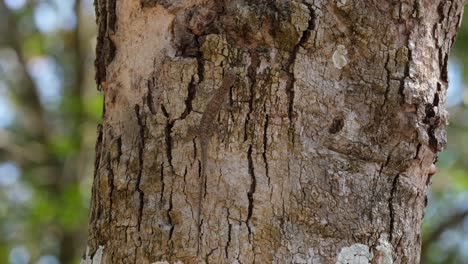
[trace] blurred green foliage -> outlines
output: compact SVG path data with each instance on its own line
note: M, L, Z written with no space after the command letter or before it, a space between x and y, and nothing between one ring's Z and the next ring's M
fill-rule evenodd
M96 132L96 125L100 121L103 106L102 97L96 90L93 71L95 36L94 6L91 0L0 0L0 263L78 263L86 244L87 225Z
M92 0L0 0L0 263L36 263L40 264L69 263L78 263L86 244L88 211L93 171L94 146L96 125L100 120L103 106L102 97L96 90L93 71L95 36L95 20ZM423 229L423 263L468 263L468 147L468 97L462 77L468 77L468 55L468 17L465 17L454 49L450 67L452 82L448 98L451 123L448 129L448 149L440 155L438 165L439 171L434 177Z

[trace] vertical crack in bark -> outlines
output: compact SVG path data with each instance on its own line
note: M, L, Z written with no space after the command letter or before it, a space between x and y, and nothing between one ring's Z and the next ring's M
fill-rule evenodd
M108 16L107 19L107 23L109 30L110 28L113 33L115 31L117 18L116 13L116 1L118 0L105 0L107 7L107 12L106 12Z
M387 59L384 68L386 71L386 88L384 96L384 100L381 106L382 107L385 105L388 99L389 92L391 87L391 71L388 67L390 60L390 54L388 51L387 55Z
M114 173L112 167L110 154L108 154L107 159L107 164L108 178L109 198L109 211L108 222L110 223L112 219L113 198L114 186Z
M196 43L197 47L196 47L198 51L196 57L197 62L197 66L198 82L199 84L203 82L204 78L204 70L205 65L202 52L201 51L201 41L200 37L197 37Z
M155 77L152 77L151 80L148 80L147 85L148 90L146 98L148 108L151 114L155 115L156 114L156 110L154 109L154 105L152 89L154 89L155 85Z
M395 226L395 214L394 199L397 191L397 187L400 175L401 174L397 174L394 178L392 184L391 192L390 193L390 197L388 201L389 215L390 216L389 229L390 234L389 235L389 239L390 243L392 243L394 230Z
M96 50L95 69L96 67L95 79L98 86L98 90L102 90L102 83L106 81L106 68L111 62L115 56L116 48L110 36L115 30L117 17L116 16L116 0L100 0L102 1L97 1L95 6L98 24L98 34L97 39Z
M163 115L167 118L169 118L169 112L168 114L167 110L164 105L161 105L161 110Z
M175 123L177 119L170 121L169 119L165 128L165 135L166 151L167 161L170 168L171 175L174 179L175 175L175 170L172 162L173 158L173 147L172 130ZM175 228L171 214L173 207L173 184L171 184L170 191L169 202L169 206L166 214L170 227L168 242L170 253L172 256L173 244L172 237ZM163 185L164 189L164 179L162 179Z
M415 155L413 158L413 159L417 159L419 155L420 150L422 145L420 142L417 146L416 150Z
M286 91L288 98L288 117L290 124L290 130L292 137L292 142L294 142L294 131L295 127L294 122L295 115L294 110L294 100L295 94L294 87L296 80L294 72L294 67L297 57L297 55L301 47L302 47L306 44L310 37L311 33L314 29L315 25L315 13L311 5L307 3L302 3L306 5L309 10L310 17L308 21L308 28L302 32L302 35L299 40L293 48L287 62L286 66L286 70L288 77L286 85Z
M193 109L192 102L195 97L196 93L196 85L195 78L196 77L192 76L191 80L187 87L188 93L187 97L185 101L185 109L183 113L181 115L179 119L179 120L183 120L184 119L190 114Z
M439 59L440 73L440 77L443 82L448 83L448 55L444 54L444 52L441 47L439 50Z
M98 133L96 142L95 146L96 160L95 158L94 169L94 178L96 177L100 166L101 157L102 153L101 152L102 148L103 136L103 128L102 124L99 124L97 127L97 133Z
M269 120L269 116L267 113L265 116L265 119L263 131L263 150L262 155L265 166L265 173L268 180L268 185L270 185L271 179L270 180L269 169L269 165L267 157L268 139L268 130ZM264 113L266 113L266 107L264 104Z
M184 119L193 111L192 102L195 97L196 93L196 86L195 77L193 76L187 88L188 93L185 102L185 109L183 113L177 118L169 121L170 116L163 104L161 108L163 114L168 120L166 125L164 130L166 149L166 153L167 161L173 176L175 176L175 170L172 162L173 158L173 145L172 130L176 121ZM169 207L167 211L167 216L170 227L169 236L169 248L172 249L173 245L172 237L175 228L171 214L173 207L173 202L172 198L173 190L173 183L171 189L169 200ZM162 203L164 196L165 187L164 176L164 163L161 163L160 168L161 191L160 200ZM200 61L198 67L201 68ZM199 72L199 76L203 74Z
M164 162L161 162L160 167L160 173L161 189L160 198L160 202L163 202L164 196L165 187L164 176Z
M117 161L118 163L116 164L120 165L121 157L123 153L122 150L122 138L120 135L117 139Z
M410 78L410 64L412 61L413 60L412 51L409 46L409 39L408 37L408 42L406 46L408 49L408 60L406 63L404 71L404 75L400 80L399 94L401 95L403 103L407 102L406 101L405 94L404 95L405 84L405 80L408 78Z
M250 81L249 88L250 95L248 104L249 108L244 125L244 142L248 140L248 129L249 123L251 119L251 115L254 110L255 89L256 87L257 79L256 81L257 75L257 70L260 64L260 61L258 53L254 50L250 49L249 52L251 62L247 70L247 75Z
M253 197L256 190L256 183L257 185L256 178L254 169L254 165L252 155L253 149L252 145L249 145L248 154L247 152L248 166L248 172L251 178L251 182L250 189L247 194L248 199L249 203L248 208L248 213L246 221L247 229L248 227L249 239L250 243L252 242L251 239L252 232L250 224L250 221L253 214L254 202L254 201Z
M226 259L229 259L229 250L228 250L231 243L232 237L232 224L230 222L230 211L228 207L227 209L227 213L226 220L228 224L228 239L227 241L224 249L225 253Z
M167 211L167 216L170 227L169 234L168 243L169 247L170 255L172 255L173 247L173 243L172 239L174 230L175 229L175 225L174 225L171 213L173 208L173 183L171 186L171 190L169 200L169 207Z
M97 134L98 132L95 148L96 157L95 160L94 167L93 186L97 186L96 183L96 177L97 177L100 166L102 153L103 135L103 127L100 123L97 127ZM98 214L97 210L98 206L92 206L90 219L91 217L90 223L93 224L95 219L97 219L97 214ZM94 202L99 201L98 196L98 192L96 191L97 187L93 187L92 190L92 201Z
M174 168L172 162L173 156L172 152L173 148L172 134L171 136L173 126L174 126L175 121L168 121L165 128L165 134L166 152L167 160L170 168L172 173L174 173Z
M197 159L197 154L198 150L196 142L196 138L194 138L192 139L193 145L193 156L195 162Z
M139 142L138 151L139 166L137 174L137 178L135 190L139 193L139 205L138 216L137 221L138 231L140 231L143 214L144 202L144 193L140 187L144 166L144 159L145 137L145 133L146 121L142 117L140 111L140 107L137 103L135 106L135 111L138 124L140 128L139 133Z
M437 107L438 109L440 99L439 94L441 91L441 85L438 81L437 85L437 89L434 95L433 102L426 104L425 109L425 116L422 122L427 125L427 133L429 137L429 146L434 153L442 149L436 136L435 131L442 123L441 117L436 112Z

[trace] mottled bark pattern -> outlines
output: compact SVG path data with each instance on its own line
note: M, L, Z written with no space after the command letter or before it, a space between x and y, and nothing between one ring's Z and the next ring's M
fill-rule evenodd
M160 1L96 0L99 30L97 53L97 80L105 94L105 112L99 132L90 221L87 262L91 260L94 252L103 263L419 263L420 245L420 229L432 165L438 152L445 146L447 58L460 22L463 5L461 0L364 0L294 0L233 0L229 1L197 0ZM207 143L201 146L197 129L212 98L218 93L224 76L233 71L238 78L218 107L216 115L204 129L210 129ZM203 202L200 224L196 218L203 167L208 178L203 185ZM201 155L206 148L206 161Z

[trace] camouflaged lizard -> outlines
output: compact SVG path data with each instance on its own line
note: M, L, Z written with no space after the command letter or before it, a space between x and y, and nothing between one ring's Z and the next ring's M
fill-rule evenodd
M203 114L200 122L198 128L196 128L197 137L199 141L201 150L201 171L199 187L198 208L197 223L198 227L197 234L198 239L197 252L200 250L200 239L202 214L203 206L203 199L204 195L203 188L206 184L207 179L206 170L207 151L212 135L217 129L215 126L215 120L224 102L229 91L236 79L236 74L232 71L228 71L224 76L220 88L215 91L214 94L208 103Z

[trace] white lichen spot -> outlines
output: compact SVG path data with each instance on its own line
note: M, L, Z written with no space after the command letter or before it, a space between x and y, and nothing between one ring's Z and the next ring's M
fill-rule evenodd
M378 253L379 256L377 264L393 264L392 249L392 248L391 244L387 241L386 237L381 237L379 240L380 244L375 248L379 251Z
M342 69L348 62L348 60L346 56L348 52L347 51L345 46L343 45L338 45L336 50L333 54L332 59L335 67L339 69Z
M365 245L361 244L354 244L353 246L347 247L342 248L337 258L336 264L369 264L371 259L372 259L372 254L369 250L369 247Z
M347 1L348 0L337 0L337 5L338 7L342 7L346 5Z
M101 264L104 248L104 246L99 246L98 248L92 257L89 254L89 247L86 248L86 253L84 259L81 260L80 264Z

